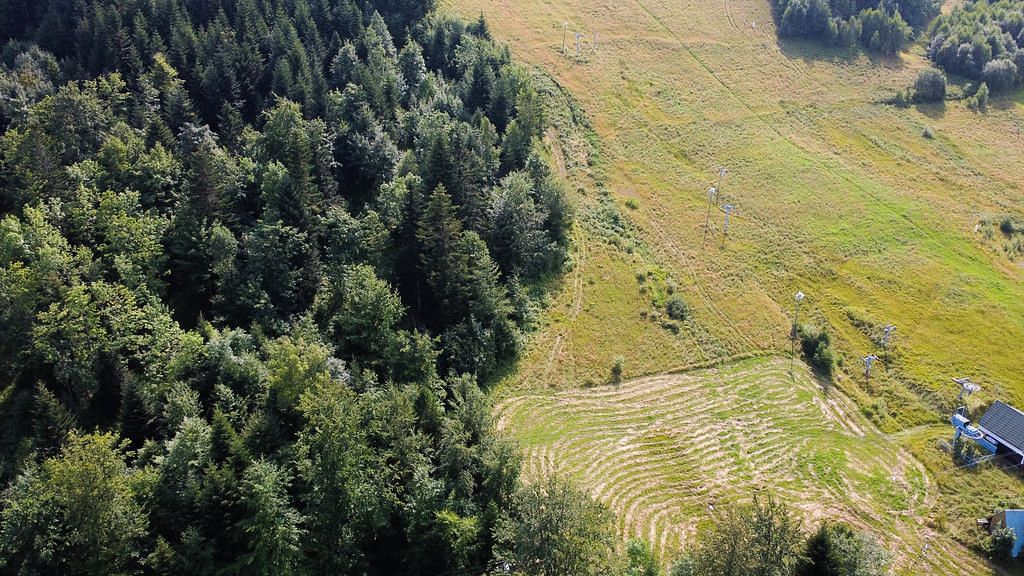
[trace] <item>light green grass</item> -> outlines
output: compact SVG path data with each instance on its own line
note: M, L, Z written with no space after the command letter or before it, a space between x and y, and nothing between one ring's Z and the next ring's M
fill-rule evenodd
M533 393L506 397L496 408L499 426L521 441L525 455L524 470L528 479L553 474L571 477L616 511L623 537L641 537L651 541L664 558L670 558L683 546L701 521L712 520L724 507L758 493L773 493L801 512L809 530L822 520L844 519L870 531L897 550L897 568L908 573L925 569L932 573L984 572L984 565L951 538L927 527L940 494L926 479L924 466L861 417L840 393L824 391L799 364L794 376L786 359L756 359L683 374L650 377L615 386ZM930 553L919 559L924 542L930 542Z
M807 317L829 325L838 333L840 349L851 357L871 352L874 344L847 321L843 307L856 306L871 312L882 323L896 323L902 363L891 386L932 392L933 396L914 394L890 408L901 426L925 423L922 414L955 395L947 377L964 372L987 384L983 394L1024 403L1024 381L1016 368L1024 354L1005 344L1024 339L1024 271L971 232L981 216L1022 212L1024 147L1010 132L1020 107L1008 100L980 115L952 102L941 109L897 109L877 103L910 83L923 62L917 54L882 63L817 48L811 43L776 41L766 1L673 3L558 0L549 3L458 0L455 8L487 15L497 36L509 43L519 58L542 67L574 94L590 118L602 145L600 177L620 205L633 198L640 208L624 211L636 222L655 262L675 277L694 313L694 326L674 338L665 338L656 322L642 328L647 343L635 346L640 313L648 303L630 277L641 257L590 242L584 229L582 310L563 319L555 313L569 339L582 338L591 354L558 358L539 384L600 382L613 356L634 357L630 373L650 373L736 354L784 350L793 291L807 292ZM719 235L702 248L705 191L719 162L732 169L723 186L726 199L741 206L731 237L723 246ZM601 50L579 60L559 54L561 21L576 29L602 32ZM599 193L584 182L587 203ZM936 133L931 141L920 136L925 125ZM612 334L610 341L588 342Z
M944 529L898 523L887 544L909 559L923 533L965 544L978 539L973 520L1024 488L1016 477L980 472L965 482L936 445L957 391L948 378L967 374L984 386L975 403L999 398L1024 406L1024 268L973 229L980 220L1024 214L1024 144L1013 131L1024 110L1020 97L994 102L986 113L972 112L957 103L897 110L880 102L910 85L924 62L919 47L897 59L880 61L775 37L767 0L698 0L691 2L588 0L449 0L448 7L468 16L486 15L496 36L510 45L516 57L549 74L579 102L576 109L554 88L552 112L560 129L548 135L582 213L575 237L575 266L554 296L546 320L517 371L496 388L496 399L585 388L607 382L614 357L624 357L626 378L692 368L743 357L769 357L787 351L793 291L807 292L801 317L831 329L844 364L837 385L885 433L928 467L910 485L940 487L922 513ZM731 168L724 186L725 199L741 207L726 243L717 232L704 247L705 192L719 163ZM801 488L816 505L828 507L839 466L832 451L795 461ZM878 329L889 322L899 326L891 356L869 382L860 377L860 357L875 350ZM693 316L674 331L664 328L658 304L669 279L688 303ZM562 21L575 30L601 33L601 49L578 59L560 53ZM598 218L605 192L635 226L626 238L610 237ZM547 446L572 429L589 426L597 415L581 414L562 430L509 426L537 446ZM901 495L886 492L880 471L868 468L854 474L881 506L901 506ZM756 475L725 445L722 452L741 481ZM580 117L584 110L594 132L574 129L565 117ZM660 439L651 449L669 454L677 447ZM655 270L654 281L637 282L637 270ZM636 497L637 485L624 485L622 498ZM723 215L712 213L716 233ZM637 406L638 415L659 407ZM927 126L935 138L921 136Z

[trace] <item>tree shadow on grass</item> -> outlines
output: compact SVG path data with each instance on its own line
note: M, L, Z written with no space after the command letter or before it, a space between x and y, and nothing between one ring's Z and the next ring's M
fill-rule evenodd
M847 48L828 45L819 40L798 38L776 37L776 43L783 55L790 59L798 59L810 64L821 62L844 64L851 64L864 57L874 66L880 66L892 69L901 69L905 67L905 63L901 55L888 56L876 54L860 48Z
M1018 94L1014 94L1001 94L997 97L993 97L988 104L988 108L1001 111L1014 110L1024 105L1024 93Z
M783 55L790 59L799 59L810 65L816 62L853 63L860 55L859 51L851 49L842 49L838 47L826 45L820 41L812 39L794 38L776 36L776 43Z
M816 384L820 390L827 396L835 389L835 385L831 376L823 374L805 361L798 349L796 356L789 359L790 365L789 375L795 384L798 374L806 374L810 380Z
M936 120L943 118L945 116L946 108L945 102L923 103L914 104L915 109L922 114L931 119Z
M811 379L817 384L819 388L826 396L830 396L835 389L835 384L832 377L822 374L817 370L812 367L809 371Z

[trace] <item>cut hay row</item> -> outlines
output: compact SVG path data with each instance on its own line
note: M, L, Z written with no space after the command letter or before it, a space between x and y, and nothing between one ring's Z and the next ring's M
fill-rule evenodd
M621 536L646 538L666 560L692 538L700 521L714 518L725 506L750 499L755 494L773 494L795 507L810 527L825 519L843 519L876 533L889 548L898 551L899 566L927 565L933 574L961 573L965 566L982 566L954 542L927 534L922 518L930 500L920 465L849 409L847 401L835 392L825 393L804 370L791 376L789 360L757 359L683 375L660 375L615 386L507 398L495 408L499 426L520 440L524 451L524 474L531 480L552 474L570 477L616 512ZM929 551L918 559L909 551L922 551L927 540Z

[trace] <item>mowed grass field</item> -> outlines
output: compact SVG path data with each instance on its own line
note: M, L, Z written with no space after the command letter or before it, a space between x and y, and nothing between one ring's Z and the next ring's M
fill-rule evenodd
M613 360L622 357L626 379L681 371L683 380L702 367L759 365L744 386L768 399L779 393L777 358L788 354L793 292L806 292L800 319L829 328L842 362L834 393L850 422L859 422L865 436L818 433L808 412L808 388L781 403L784 434L766 434L770 450L793 453L792 479L755 457L748 466L791 501L857 519L890 542L906 567L912 566L922 538L933 537L942 557L971 566L978 561L964 545L978 539L973 520L997 506L1024 502L1024 482L997 469L970 471L956 468L936 444L951 434L947 419L957 392L949 377L967 375L983 386L972 405L999 398L1024 407L1024 267L975 227L982 221L1024 215L1024 143L1018 129L1024 117L1024 97L997 99L982 113L957 103L900 109L883 103L927 65L918 46L897 58L879 60L776 37L767 0L618 1L614 0L448 0L446 7L470 18L483 12L495 36L509 45L516 57L555 79L587 117L594 134L581 135L561 121L549 135L552 153L580 207L572 270L558 288L524 362L495 391L507 430L526 444L531 459L543 452L550 468L571 473L617 510L625 533L652 538L666 551L692 530L693 523L713 517L700 496L692 500L659 479L658 501L645 499L642 482L612 488L588 477L588 454L556 445L561 433L614 436L618 429L601 405ZM620 476L655 468L659 477L699 483L744 470L728 450L697 433L651 449L665 455L650 465L628 456L608 463ZM828 480L797 466L797 441L845 451L840 477L861 487L851 492L830 490ZM888 454L894 463L907 455L924 467L925 496L916 498L908 480L870 483L853 472ZM727 239L722 236L722 210L711 211L712 232L705 243L706 192L721 164L728 168L719 203L737 205ZM714 397L673 396L674 409L640 393L628 407L634 416L694 408ZM868 381L861 374L860 357L877 350L882 325L897 324L894 348ZM671 290L685 299L691 313L683 322L668 322L660 305ZM751 482L722 483L721 499L750 497ZM884 521L893 510L889 486L897 486L909 508ZM674 464L689 449L707 454L700 467ZM574 31L582 32L582 55L575 56ZM935 573L948 573L953 565L936 559ZM563 23L568 23L567 54L561 52ZM619 228L611 205L629 221ZM649 379L620 387L646 389ZM545 417L514 417L534 410ZM600 44L590 51L595 30Z
M923 465L869 424L840 395L828 393L801 368L793 376L789 361L754 359L694 372L647 377L626 384L589 389L587 393L525 394L507 398L496 407L500 427L517 432L524 449L525 473L529 479L551 474L569 477L591 488L593 494L617 511L622 534L646 539L665 557L672 557L702 521L737 500L748 500L752 494L773 494L796 506L812 529L819 521L844 519L881 535L889 547L899 550L897 567L911 573L981 573L985 565L925 524L924 518L938 495Z

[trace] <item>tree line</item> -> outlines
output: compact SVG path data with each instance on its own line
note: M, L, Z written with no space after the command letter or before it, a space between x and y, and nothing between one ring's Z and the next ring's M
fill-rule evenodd
M538 144L545 126L542 95L480 20L468 23L440 16L427 0L11 0L0 4L0 466L0 572L23 574L461 574L524 566L550 549L531 547L530 521L546 525L547 501L564 493L574 518L584 517L588 500L575 492L533 491L519 483L517 451L495 434L483 386L516 358L542 299L541 284L564 267L572 211Z
M984 84L994 93L1004 92L1018 86L1024 79L1024 3L1020 0L1002 0L992 3L982 0L970 0L936 19L929 28L928 56L937 65L949 73L959 75Z
M780 36L814 39L829 44L846 48L861 47L869 51L885 55L892 55L899 52L913 39L915 30L923 30L939 12L941 4L938 0L911 0L896 3L890 0L772 0L772 8Z

